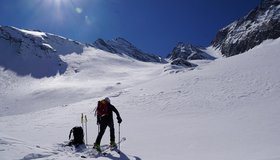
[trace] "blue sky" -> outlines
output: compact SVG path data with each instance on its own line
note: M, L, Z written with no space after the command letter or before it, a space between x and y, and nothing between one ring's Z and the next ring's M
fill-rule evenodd
M133 43L136 46L146 52L157 54L165 57L173 48L179 42L183 42L203 46L208 46L218 30L224 27L235 20L245 15L259 4L260 0L0 0L0 25L6 25L29 29L35 29L56 34L79 41L89 43L94 42L97 38L110 39L118 37L122 37Z

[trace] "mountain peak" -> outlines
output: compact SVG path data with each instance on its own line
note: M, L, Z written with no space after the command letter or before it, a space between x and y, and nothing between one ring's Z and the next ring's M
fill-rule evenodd
M280 0L261 0L260 6L263 8L267 8L272 5L276 5L280 3Z
M146 62L157 62L161 63L165 61L160 57L152 54L145 53L136 47L134 45L124 38L119 37L112 40L108 40L106 41L102 39L98 39L90 46L92 46L99 49L116 54L122 55L126 55L135 59L138 60Z
M168 58L171 60L174 60L180 58L184 60L189 60L206 59L213 59L215 58L209 55L210 54L205 53L201 47L195 47L194 45L187 43L179 42L177 45L167 57Z
M131 43L127 40L126 39L121 37L116 37L118 38L114 39L116 42L127 45L131 45L132 47L132 43Z
M267 39L275 39L280 37L280 0L262 0L259 6L254 9L245 16L227 26L219 31L216 36L214 40L211 42L212 46L220 50L222 54L228 57L242 53L258 45Z

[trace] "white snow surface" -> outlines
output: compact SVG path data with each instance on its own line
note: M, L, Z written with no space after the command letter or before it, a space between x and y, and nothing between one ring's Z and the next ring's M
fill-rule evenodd
M196 160L280 160L280 79L279 60L280 38L275 40L269 40L243 54L227 58L220 58L200 65L194 69L183 72L163 72L165 64L147 63L130 59L92 48L85 48L81 54L74 54L61 55L61 59L69 65L64 74L38 79L31 76L20 76L11 71L0 67L0 160L21 159L25 160L36 159L78 159L86 153L78 153L58 146L58 144L68 140L69 131L73 126L80 125L80 113L88 115L88 144L93 144L97 134L96 119L93 112L98 100L108 96L119 111L123 120L121 124L121 137L128 138L121 146L121 155L113 152L106 156L100 156L96 159L118 159L179 160L183 159ZM109 144L109 131L108 128L102 139L102 144ZM118 138L118 127L115 123L116 134ZM95 159L89 155L87 159ZM209 52L214 50L208 47Z
M44 37L48 36L43 32L36 31L32 31L21 29L17 29L20 31L24 33L32 36L39 37L42 39L45 39L42 37ZM18 28L13 28L16 29Z

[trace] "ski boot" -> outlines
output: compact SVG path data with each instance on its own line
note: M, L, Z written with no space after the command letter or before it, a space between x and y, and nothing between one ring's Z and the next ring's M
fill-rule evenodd
M93 147L93 149L97 150L98 152L102 152L101 149L100 145L95 143Z
M110 144L110 149L113 150L117 148L117 144L113 141L111 141Z

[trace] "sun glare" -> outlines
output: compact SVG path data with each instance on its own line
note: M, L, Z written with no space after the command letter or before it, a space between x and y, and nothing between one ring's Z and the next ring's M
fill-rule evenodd
M71 0L44 0L42 4L42 6L44 6L47 10L51 11L50 14L55 19L61 20L62 19L66 16L66 14L72 10L73 10L74 7L72 3L71 4Z
M92 21L90 16L86 14L86 13L82 7L75 1L71 0L41 0L41 6L49 13L45 13L47 14L51 17L53 17L49 20L52 21L57 24L64 24L68 21L70 16L73 17L78 18L82 18L80 19L84 20L85 24L90 25L92 24ZM80 16L75 16L75 14L78 15Z
M67 0L49 0L52 1L53 4L57 7L61 7L61 5L65 5L66 3L66 6L68 1L68 3L71 1Z

